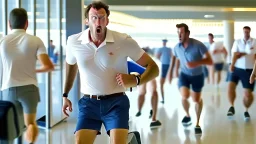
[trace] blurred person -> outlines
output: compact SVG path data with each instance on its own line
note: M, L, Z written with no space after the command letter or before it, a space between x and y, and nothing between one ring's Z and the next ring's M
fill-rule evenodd
M213 65L208 66L209 70L209 72L210 80L211 84L216 84L217 88L218 87L221 80L221 73L223 69L224 65L224 62L227 56L227 52L226 49L221 42L216 42L214 41L214 37L212 33L209 33L208 36L209 42L210 44L209 51L211 55L213 61ZM215 79L215 71L217 74L217 82Z
M1 89L3 92L3 100L12 101L17 101L21 103L23 109L24 115L24 120L27 130L25 135L26 139L29 143L34 143L36 140L39 132L38 127L36 121L36 112L38 103L40 100L39 90L38 87L36 73L39 72L47 72L52 71L54 67L50 59L47 54L46 48L43 43L41 39L35 36L25 33L28 26L28 18L27 11L22 8L15 8L10 12L9 19L9 25L12 32L0 40L0 51L2 68L2 85ZM41 63L42 67L35 70L37 59Z
M239 81L241 81L244 90L243 91L244 98L243 99L244 107L245 105L244 120L246 121L250 120L250 115L248 111L248 110L252 104L254 99L253 94L254 86L254 82L251 78L250 80L251 73L253 77L254 75L253 70L255 61L256 47L256 43L255 39L250 36L251 28L247 26L243 27L243 34L244 34L243 38L234 41L233 46L231 50L232 54L232 59L229 70L230 71L228 79L228 96L231 106L228 111L227 115L228 117L232 117L235 113L234 102L235 102L236 94L236 88Z
M125 93L127 88L134 87L146 83L158 76L159 70L157 65L131 37L125 34L110 30L106 27L109 22L108 16L110 15L109 6L100 1L94 1L85 8L85 20L89 28L77 34L72 35L68 37L66 51L66 77L63 96L63 106L62 110L65 115L69 117L67 111L72 111L72 103L68 98L68 94L72 86L78 70L79 70L81 85L81 92L85 95L79 100L78 105L79 111L77 125L75 131L75 138L76 144L90 144L94 143L96 136L101 133L99 132L103 123L110 138L110 144L126 144L129 126L129 113L130 103L128 98ZM133 75L127 74L127 56L140 65L146 68L142 75Z
M161 103L165 104L164 103L164 86L167 74L169 68L172 55L172 51L171 48L167 47L166 45L168 41L169 40L165 39L161 41L163 41L163 47L159 48L157 51L156 56L161 62L161 72L160 83L160 87L162 99Z
M139 95L138 100L138 111L136 115L136 117L139 117L141 115L141 111L145 101L145 94L146 96L147 92L150 92L151 96L151 102L152 110L150 110L150 113L149 118L153 119L152 120L150 124L150 128L156 128L161 126L161 122L158 120L156 118L158 106L158 101L157 84L156 79L154 79L150 81L139 86L138 87L138 91ZM144 49L145 52L150 53L150 49Z
M201 97L201 92L204 85L204 81L203 66L206 65L212 65L212 60L210 55L205 45L201 42L195 39L189 37L190 33L189 29L187 25L183 23L176 25L179 39L179 43L175 46L173 54L174 54L170 68L168 78L172 80L172 74L174 66L174 62L176 62L175 65L176 70L175 71L177 74L181 63L181 68L179 76L178 85L180 92L182 96L182 104L186 114L182 121L183 126L187 126L191 125L191 118L189 113L189 109L190 105L188 99L191 95L193 100L196 104L195 107L197 118L195 129L195 134L201 134L202 132L201 128L199 124L200 117L203 106L203 101ZM190 87L193 90L190 93Z

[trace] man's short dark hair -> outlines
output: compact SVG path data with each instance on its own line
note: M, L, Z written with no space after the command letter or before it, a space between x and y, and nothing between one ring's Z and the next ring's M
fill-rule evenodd
M190 32L189 29L189 27L184 23L180 23L182 24L178 24L177 23L176 28L184 28L185 30L185 32Z
M210 37L214 38L214 35L211 33L209 33L208 36L212 36Z
M248 26L244 26L243 29L249 29L247 30L251 31L251 28Z
M97 9L98 10L102 8L106 11L107 15L107 17L110 15L109 6L106 4L100 1L95 1L93 2L89 5L86 7L85 12L85 18L89 19L87 18L89 18L88 15L91 8Z
M13 9L10 13L9 18L10 25L12 29L24 29L27 21L28 19L27 11L25 9L21 8L17 8Z

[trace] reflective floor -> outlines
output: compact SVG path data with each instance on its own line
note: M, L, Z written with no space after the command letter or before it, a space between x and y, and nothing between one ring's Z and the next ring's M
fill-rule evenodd
M166 102L164 105L159 103L158 119L162 122L162 127L151 131L149 127L150 123L150 119L148 119L150 108L150 98L149 94L143 108L141 118L134 117L137 111L137 92L127 93L130 99L131 106L130 113L131 117L130 128L131 131L136 130L140 132L143 144L256 144L255 130L256 128L256 114L252 112L256 109L256 105L254 103L250 110L251 118L251 122L245 122L243 118L244 109L242 101L242 92L241 85L238 86L237 93L238 91L236 102L236 114L233 120L227 118L226 114L229 107L227 96L227 83L223 81L220 86L219 90L214 86L206 84L206 85L203 91L204 107L202 112L201 121L200 121L203 132L203 136L195 136L194 131L195 121L196 117L194 109L194 105L192 102L190 108L193 124L186 129L181 125L181 121L184 115L184 112L181 103L181 97L177 88L177 79L174 79L171 85L166 83L165 87L166 97ZM41 130L37 144L74 144L74 136L73 132L76 124L76 110L67 120L67 121L60 124L49 130ZM95 143L98 144L108 144L109 140L104 128L102 128L102 135L98 136ZM73 104L75 109L77 105Z

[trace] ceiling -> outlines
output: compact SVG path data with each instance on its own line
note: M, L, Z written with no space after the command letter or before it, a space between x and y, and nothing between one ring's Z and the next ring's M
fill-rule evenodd
M221 7L193 6L138 6L110 5L110 10L116 11L128 14L139 18L152 19L194 19L213 20L217 21L224 20L247 21L255 21L256 12L256 8L247 8ZM208 15L208 18L205 18L206 15Z

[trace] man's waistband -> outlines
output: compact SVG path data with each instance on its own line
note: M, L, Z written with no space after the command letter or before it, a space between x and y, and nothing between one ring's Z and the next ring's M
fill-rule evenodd
M94 95L84 94L84 98L85 97L93 98L98 100L102 100L114 97L122 96L126 95L125 92L118 92L120 93L116 93L105 95Z

